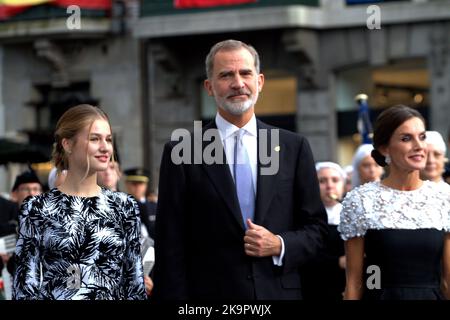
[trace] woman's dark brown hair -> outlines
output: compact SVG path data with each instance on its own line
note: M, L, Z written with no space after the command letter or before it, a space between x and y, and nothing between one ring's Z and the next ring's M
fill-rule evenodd
M425 125L425 121L421 114L416 110L404 105L396 105L385 110L379 115L374 125L374 130L373 143L374 149L371 154L375 160L380 166L384 167L387 165L385 156L383 156L379 150L380 147L387 146L394 131L406 121L412 118L418 118L422 120Z

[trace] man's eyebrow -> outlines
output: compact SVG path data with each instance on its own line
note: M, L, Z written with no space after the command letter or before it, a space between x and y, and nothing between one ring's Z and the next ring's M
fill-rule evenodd
M224 70L220 72L219 71L219 75L225 75L232 74L235 72L231 70Z
M226 75L233 74L236 72L232 70L224 70L220 72L219 71L219 75ZM238 70L239 73L251 73L254 71L250 68L243 68Z

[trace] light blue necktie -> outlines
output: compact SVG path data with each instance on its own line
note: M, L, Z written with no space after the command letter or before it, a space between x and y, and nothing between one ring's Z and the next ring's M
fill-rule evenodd
M246 220L250 218L253 222L255 202L255 197L253 185L252 172L247 152L242 139L245 133L245 129L240 129L235 136L234 161L234 175L237 194L245 227L247 230L247 225Z

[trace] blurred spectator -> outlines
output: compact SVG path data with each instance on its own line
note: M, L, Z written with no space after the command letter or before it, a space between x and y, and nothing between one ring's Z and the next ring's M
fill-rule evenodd
M24 172L16 177L14 184L12 188L11 197L16 203L16 212L13 220L9 221L15 226L19 225L18 224L18 209L22 204L25 199L30 196L35 196L41 194L43 189L43 186L35 172L31 170ZM16 268L15 255L13 254L6 255L2 255L3 262L7 265L7 271L13 276ZM13 233L18 233L15 227Z
M158 200L158 195L157 191L153 191L148 193L147 198L148 201L156 204Z
M0 197L0 237L15 233L16 232L18 215L18 208L17 204L2 197Z
M352 179L352 189L356 187L372 181L380 181L381 177L383 173L383 168L377 164L371 155L373 148L372 144L364 144L359 146L354 155L352 163L353 170Z
M126 192L136 198L138 202L141 213L141 219L147 228L148 235L154 240L155 232L156 208L156 203L148 201L146 197L149 179L149 175L148 171L142 168L131 168L124 171L125 177L125 182Z
M58 171L56 167L53 167L49 173L48 178L48 186L50 190L56 187L57 187L63 183L65 179L67 174L67 170L63 170L59 172Z
M118 183L121 177L121 175L120 166L118 162L112 162L112 160L109 164L108 168L104 171L99 171L97 174L97 181L99 185L106 188L114 191L118 191Z
M30 170L23 173L16 177L16 179L12 189L11 198L20 206L25 198L29 196L33 196L41 194L43 190L43 187L40 181L35 172Z
M450 164L447 158L447 163L445 167L445 170L443 176L444 181L450 184ZM447 138L447 144L450 150L450 126L449 128Z
M320 193L321 199L326 209L328 217L328 228L329 232L325 242L325 247L317 256L314 260L306 264L303 270L302 284L304 300L322 300L335 301L342 300L345 287L345 258L344 243L339 234L337 227L340 221L340 212L342 208L340 201L342 200L344 191L344 184L347 174L339 165L333 162L317 162L316 167L320 189Z
M11 234L15 234L17 232L18 218L18 208L17 204L1 197L0 198L0 238ZM7 263L10 258L10 255L2 253L0 255L0 277L4 267Z
M348 166L344 167L344 170L346 174L346 178L344 188L344 195L352 189L352 184L353 166L351 165L346 165Z
M447 144L449 147L450 149L450 126L449 128L447 138Z
M427 159L425 168L420 171L421 178L424 180L430 180L435 182L445 187L449 186L443 181L443 176L445 169L445 163L447 160L445 156L446 152L446 145L444 140L442 136L439 132L435 131L426 131L427 155Z

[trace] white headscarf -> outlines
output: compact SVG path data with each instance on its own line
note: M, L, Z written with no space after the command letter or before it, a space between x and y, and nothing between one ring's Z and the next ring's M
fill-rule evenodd
M55 183L57 176L57 168L55 167L53 167L50 171L48 175L48 185L49 189L53 189L55 187Z
M50 170L48 177L48 185L49 189L52 189L56 187L55 184L56 181L58 177L57 169L58 168L54 167ZM60 174L66 175L66 170L62 170Z
M360 183L359 169L358 169L361 162L366 156L371 155L371 151L374 149L373 145L369 144L363 144L358 147L358 148L355 153L352 162L353 171L352 174L352 189L360 185L361 181Z
M326 210L328 218L328 224L333 225L339 225L340 217L340 213L342 209L342 204L337 202L334 206L330 207L326 207ZM317 162L315 168L316 166L316 171L318 174L321 169L330 168L335 170L339 175L342 179L342 181L344 184L347 177L346 173L339 164L332 162Z
M345 172L341 167L339 164L332 162L317 162L315 168L316 166L316 172L318 172L322 169L326 168L330 168L336 170L342 178L344 182L345 181L347 176Z
M441 152L445 155L446 153L446 145L444 140L442 136L439 132L435 131L426 131L426 140L425 140L427 144L432 144L435 148L436 149Z

